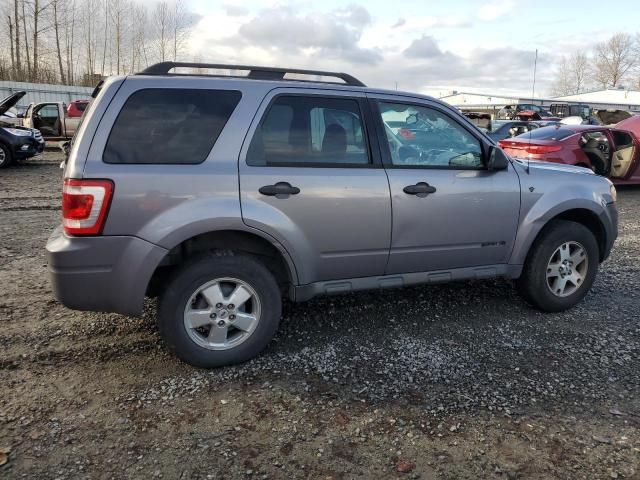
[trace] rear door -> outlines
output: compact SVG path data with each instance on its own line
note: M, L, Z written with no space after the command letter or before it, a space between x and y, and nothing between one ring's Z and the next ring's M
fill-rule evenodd
M492 266L508 263L517 229L520 205L520 186L518 176L511 164L506 170L488 171L485 165L487 146L477 131L455 117L443 107L423 100L407 101L392 97L381 96L374 99L372 107L376 112L380 137L388 140L382 144L382 156L389 178L392 201L393 220L392 239L387 274L435 271L447 271L458 268ZM421 131L413 140L400 138L387 127L388 121L402 121L410 125L420 125Z
M384 272L389 250L391 227L391 211L388 180L380 161L377 144L371 145L368 137L370 119L364 93L314 89L276 89L269 94L261 106L247 137L239 161L242 214L244 222L273 236L287 249L294 259L301 283L380 275Z
M628 180L632 177L640 176L639 167L640 163L639 161L640 151L638 147L638 142L632 134L626 131L621 130L611 129L609 133L612 139L613 151L611 159L610 178L621 180Z

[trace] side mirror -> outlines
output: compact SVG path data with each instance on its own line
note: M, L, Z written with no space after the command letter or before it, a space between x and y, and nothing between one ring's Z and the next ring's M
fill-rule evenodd
M509 164L509 158L500 147L492 146L490 149L488 166L488 170L493 171L506 170Z
M18 113L17 116L17 118L24 118L24 113Z

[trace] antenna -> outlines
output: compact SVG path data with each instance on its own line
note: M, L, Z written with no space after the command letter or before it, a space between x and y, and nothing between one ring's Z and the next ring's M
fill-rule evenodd
M535 104L535 89L536 79L537 67L538 53L538 49L535 50L534 67L533 71L532 92L532 96L531 98L532 104L536 105ZM530 169L530 160L531 159L527 158L527 173L529 173ZM529 133L529 141L531 144L531 138L532 130L530 129L528 133Z
M537 48L535 51L534 67L533 74L532 95L532 103L534 102L535 94L536 74L537 70L538 50Z

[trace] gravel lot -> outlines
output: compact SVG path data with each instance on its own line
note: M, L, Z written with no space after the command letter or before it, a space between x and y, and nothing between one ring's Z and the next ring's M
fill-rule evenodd
M619 191L620 235L610 259L603 266L592 292L577 308L563 314L542 314L523 304L508 281L462 283L316 299L303 304L287 304L279 333L262 357L241 366L205 372L192 369L166 353L156 331L152 301L141 318L69 311L54 301L48 279L43 245L59 218L60 175L57 153L46 153L45 158L0 172L0 398L0 478L299 478L320 479L365 478L529 478L640 479L640 188Z

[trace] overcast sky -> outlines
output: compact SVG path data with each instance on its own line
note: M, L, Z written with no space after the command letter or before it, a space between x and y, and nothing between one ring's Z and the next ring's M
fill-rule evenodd
M510 94L531 95L535 49L539 50L536 93L543 95L548 94L558 56L579 48L588 47L618 31L633 33L640 30L640 15L636 0L616 0L614 8L607 8L606 2L590 0L541 0L531 1L495 0L398 0L353 2L331 0L278 2L265 0L234 2L220 2L208 0L192 0L189 7L200 16L189 42L189 53L201 61L284 66L347 71L372 86L403 89L439 96L454 90Z

